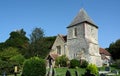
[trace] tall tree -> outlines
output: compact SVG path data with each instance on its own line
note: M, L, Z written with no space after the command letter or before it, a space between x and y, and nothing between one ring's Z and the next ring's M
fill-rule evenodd
M27 57L36 56L38 56L43 57L41 56L43 52L42 49L43 51L43 45L42 45L44 42L44 37L43 39L44 35L44 32L42 28L34 28L30 36L30 43L29 50L26 54Z
M107 47L108 51L112 54L113 59L116 59L114 60L119 59L120 59L120 39L119 39L117 40L116 41L116 42L111 43L109 47L108 49Z
M38 41L44 37L44 32L42 28L34 28L34 29L31 34L30 37L30 42L32 43L33 41L33 43L37 41Z
M27 57L36 56L40 56L38 57L45 58L47 56L50 51L50 49L54 42L56 37L55 36L51 37L46 37L44 36L44 32L42 28L35 28L32 32L30 36L30 43L31 41L30 45L29 50L26 54Z

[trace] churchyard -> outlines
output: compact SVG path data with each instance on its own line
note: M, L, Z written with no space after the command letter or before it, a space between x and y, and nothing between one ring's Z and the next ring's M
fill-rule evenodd
M55 76L65 76L66 72L68 69L67 67L62 67L60 68L55 68ZM85 72L85 69L81 68L78 68L74 69L69 69L69 70L71 74L71 76L75 76L75 71L79 72L78 73L78 76L82 76ZM111 67L110 66L111 70L115 70L119 71L119 74L120 74L120 69L114 68L115 67ZM104 68L106 67L100 67L102 68L97 68L103 71L106 70ZM120 75L112 75L110 76L120 76ZM17 74L17 76L21 76L21 74ZM14 75L6 75L9 76L16 76Z

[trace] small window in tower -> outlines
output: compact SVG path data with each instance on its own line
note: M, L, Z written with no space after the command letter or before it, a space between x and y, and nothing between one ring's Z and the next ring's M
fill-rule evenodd
M77 28L74 28L73 32L73 36L76 37L77 35Z
M57 46L56 49L57 47L57 54L61 55L61 46Z

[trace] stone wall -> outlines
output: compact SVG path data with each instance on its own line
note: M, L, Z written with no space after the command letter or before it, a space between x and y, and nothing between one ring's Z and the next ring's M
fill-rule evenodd
M73 59L75 58L79 60L81 59L85 59L90 63L96 64L98 66L102 66L101 56L100 56L99 52L98 37L98 28L96 28L96 27L86 23L83 23L79 24L75 26L73 26L68 28L67 40L67 44L69 52L69 59ZM77 36L74 36L74 29L77 28Z
M87 51L87 47L88 48L85 40L84 37L85 33L84 35L84 25L82 24L78 24L80 25L73 26L68 28L67 40L67 44L69 52L69 58L72 59L76 58L80 57L80 53L83 51L85 52L83 53L87 53L86 49ZM76 27L77 29L77 36L75 36L77 37L73 36L73 32ZM83 49L84 49L85 50L83 50ZM80 59L81 58L79 58L79 59Z
M63 39L62 39L61 35L58 35L52 47L52 49L51 53L53 53L57 54L57 46L60 46L61 48L61 54L59 55L64 55L68 56L68 51L67 46Z

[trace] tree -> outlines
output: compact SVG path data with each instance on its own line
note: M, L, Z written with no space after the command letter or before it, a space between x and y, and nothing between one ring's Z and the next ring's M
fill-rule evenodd
M55 40L56 36L50 37L46 37L44 36L44 32L42 28L34 28L34 29L31 34L30 37L30 43L28 52L26 53L26 57L29 58L29 57L38 56L42 58L45 58L48 54L49 53L52 46Z
M26 32L22 29L16 31L12 31L10 34L10 37L6 40L3 46L5 46L5 48L9 47L13 47L18 48L18 49L23 55L25 52L25 51L28 47L29 43L29 39L25 36Z
M13 66L17 64L15 62L17 61L18 62L18 59L15 60L14 58L14 62L11 61L11 57L13 59L14 56L20 55L20 53L19 53L17 48L9 47L5 49L2 49L4 50L0 52L0 73L3 73L3 71L6 71L7 74L15 72L14 71L14 70ZM20 63L18 63L18 64L19 64Z
M5 49L1 52L0 53L0 58L5 61L7 61L12 57L19 54L19 53L17 48L9 47Z
M34 29L31 34L30 37L30 42L33 43L37 41L38 41L44 37L44 32L42 28L34 28Z
M12 57L9 59L11 62L16 64L17 65L22 66L25 59L23 55L19 54L17 55L16 55Z
M39 55L42 55L43 50L42 52L43 47L44 39L43 41L44 34L43 29L39 28L34 28L34 29L31 34L30 37L30 43L28 52L26 54L27 57L31 57L36 56L42 57Z
M107 47L108 50L111 54L113 58L113 59L117 60L115 59L120 59L120 39L119 39L117 40L116 41L116 42L111 43L109 47L108 49Z

